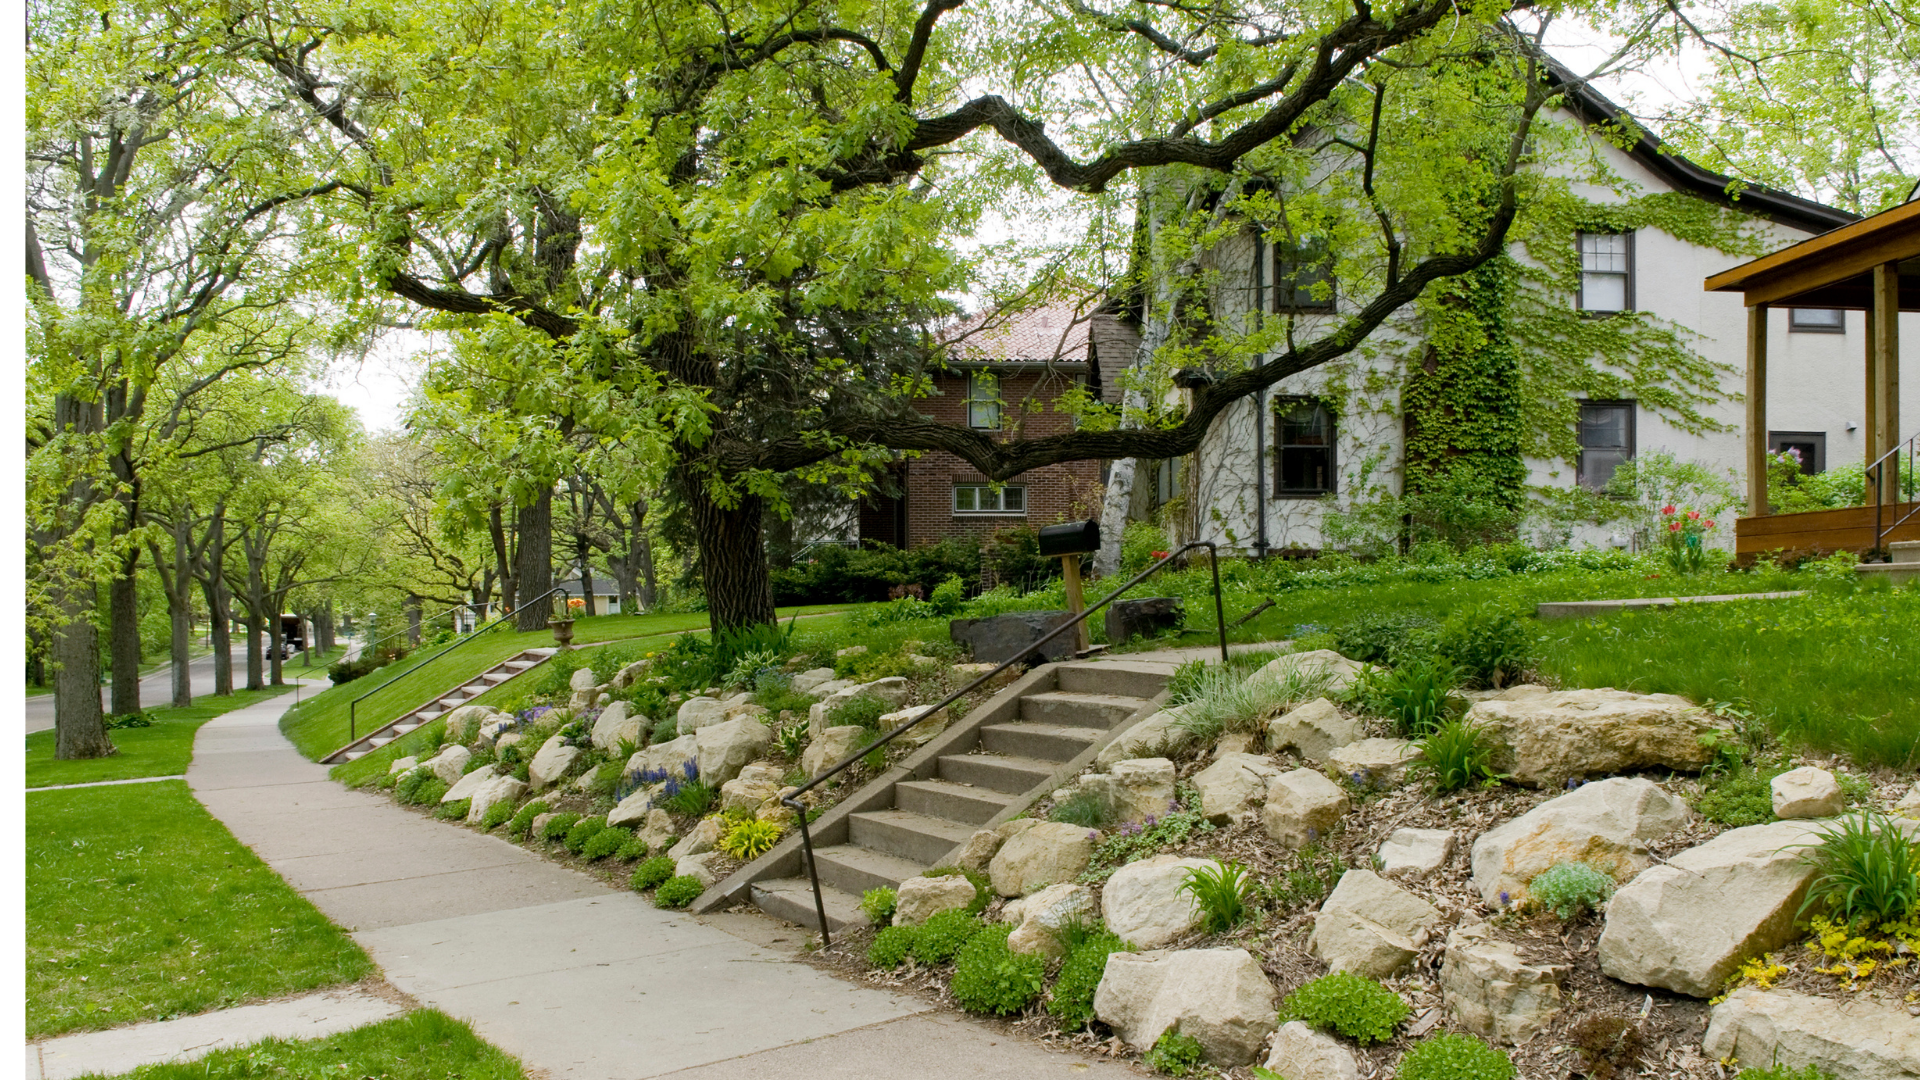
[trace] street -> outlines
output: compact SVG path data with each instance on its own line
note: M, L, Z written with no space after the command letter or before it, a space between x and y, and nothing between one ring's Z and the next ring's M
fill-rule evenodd
M170 703L172 690L171 664L160 668L140 681L142 708L150 708ZM55 706L53 694L25 698L25 734L54 727ZM190 661L191 691L196 698L214 693L214 657L209 654ZM310 669L300 667L300 661L298 657L284 665L283 677L289 680L306 677L325 678L325 667L317 666ZM242 643L234 645L232 653L236 688L245 685L246 646ZM103 708L106 704L108 686L103 685L101 689Z

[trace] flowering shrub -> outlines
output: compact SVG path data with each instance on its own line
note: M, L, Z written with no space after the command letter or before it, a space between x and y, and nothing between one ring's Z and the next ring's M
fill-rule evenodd
M1704 517L1700 511L1667 504L1660 509L1661 520L1660 535L1663 553L1670 570L1675 574L1696 574L1705 570L1707 558L1705 540L1717 527L1713 519Z

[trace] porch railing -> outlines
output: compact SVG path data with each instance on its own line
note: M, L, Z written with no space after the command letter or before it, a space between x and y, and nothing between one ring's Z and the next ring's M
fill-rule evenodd
M1865 473L1871 485L1875 510L1875 536L1873 550L1876 554L1885 554L1887 538L1893 531L1920 512L1920 499L1912 499L1916 473L1916 464L1920 462L1920 433L1890 449L1878 459L1866 467ZM1895 516L1903 500L1913 502L1912 506Z

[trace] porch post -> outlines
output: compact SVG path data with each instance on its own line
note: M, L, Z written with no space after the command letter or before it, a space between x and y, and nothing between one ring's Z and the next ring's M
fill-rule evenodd
M1876 340L1876 314L1871 303L1864 313L1865 344L1863 349L1865 380L1863 431L1864 439L1863 464L1871 464L1883 452L1880 448L1878 400L1879 373L1877 364L1878 348ZM1878 500L1876 480L1868 474L1864 479L1863 505L1873 506Z
M1746 411L1747 443L1748 516L1756 517L1768 515L1767 480L1768 438L1767 419L1767 304L1761 303L1748 306Z
M1899 308L1897 263L1884 263L1873 268L1872 292L1875 311L1873 341L1875 354L1878 449L1874 457L1884 454L1899 443L1902 433L1899 429L1898 320ZM1899 500L1899 483L1881 484L1877 501L1896 504Z

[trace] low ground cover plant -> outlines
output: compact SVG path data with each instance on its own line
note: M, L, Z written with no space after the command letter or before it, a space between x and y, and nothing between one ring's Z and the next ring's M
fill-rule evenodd
M950 988L957 1003L969 1011L997 1015L1005 1015L1023 1010L1043 991L1046 962L1042 956L1012 952L1006 941L1014 926L1002 924L976 932L956 954L955 971Z
M1191 1075L1204 1064L1204 1049L1197 1039L1180 1033L1175 1029L1170 1029L1161 1035L1143 1057L1143 1064L1156 1072L1175 1077L1186 1077Z
M1092 928L1085 925L1073 925L1063 929L1062 936L1066 952L1046 1007L1069 1032L1084 1028L1093 1018L1093 998L1111 954L1128 950L1129 946L1116 935L1102 928Z
M1346 972L1335 972L1305 984L1288 996L1281 1005L1281 1021L1301 1020L1317 1030L1335 1032L1363 1045L1387 1041L1411 1011L1400 995L1372 980Z
M534 818L549 811L550 807L544 799L533 799L521 806L507 822L507 833L517 838L525 838L529 832Z
M863 912L874 926L882 928L891 926L897 903L897 891L886 886L868 890L863 893L860 906Z
M680 875L668 879L656 888L655 903L657 907L668 909L684 908L693 902L705 889L699 878L691 875Z
M953 958L967 942L985 928L978 916L963 910L950 910L936 913L915 928L910 948L914 959L921 964L929 965L945 963Z
M1597 911L1613 894L1616 885L1609 875L1583 862L1563 861L1552 866L1533 878L1527 887L1531 899L1562 920L1570 920L1587 911Z
M778 841L783 830L776 822L754 819L748 819L732 824L721 838L718 845L723 852L741 861L751 861L770 851Z
M1396 1073L1400 1080L1511 1080L1518 1072L1507 1054L1469 1035L1447 1033L1431 1037L1417 1044L1402 1056Z
M630 887L637 892L656 888L673 877L676 863L672 858L664 855L647 859L635 868L629 880Z
M873 966L890 970L899 967L912 953L914 944L918 936L918 927L889 925L879 931L867 952L867 960Z

